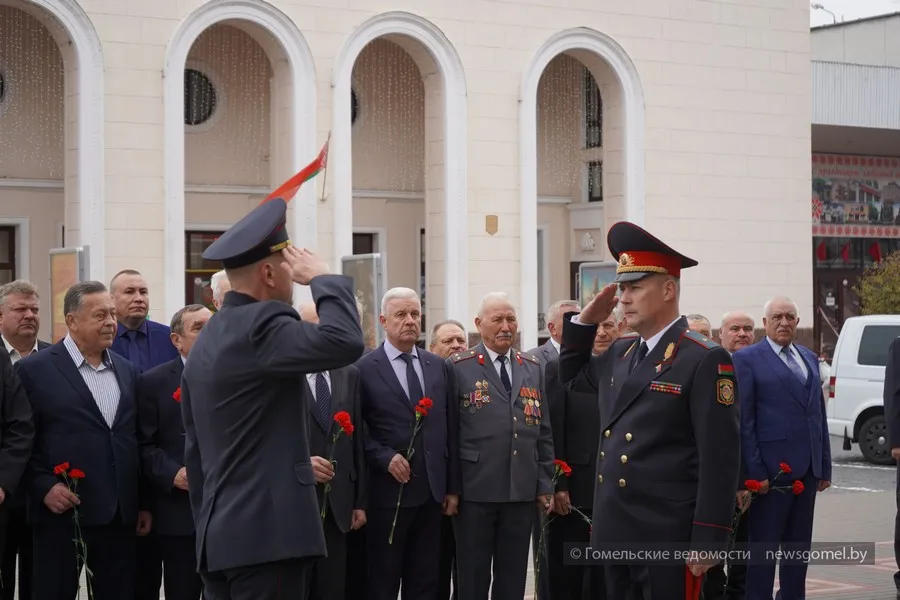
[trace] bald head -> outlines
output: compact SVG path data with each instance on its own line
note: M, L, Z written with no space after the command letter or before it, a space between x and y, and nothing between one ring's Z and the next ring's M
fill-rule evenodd
M732 354L738 350L752 344L754 340L754 334L755 324L753 318L745 311L737 310L725 314L722 318L719 330L719 336L722 346Z

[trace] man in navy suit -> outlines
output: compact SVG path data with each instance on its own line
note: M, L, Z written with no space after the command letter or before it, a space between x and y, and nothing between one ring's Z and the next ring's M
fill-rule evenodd
M40 300L37 288L27 280L16 280L0 286L0 338L12 364L50 346L50 344L38 339ZM25 486L20 483L10 498L5 499L2 504L8 511L5 540L0 539L0 544L4 545L2 568L0 572L0 600L16 600L17 562L19 598L31 599L32 561L32 533L27 521L25 503Z
M185 434L181 410L181 381L185 362L192 346L212 314L204 305L192 304L177 311L171 321L171 338L180 356L140 374L138 389L138 431L142 465L152 487L150 493L154 509L153 526L164 567L164 587L166 600L199 600L202 586L197 569L195 550L195 532L188 492L188 479L184 462Z
M431 600L437 596L442 516L456 514L460 484L458 453L458 416L456 410L448 410L448 367L440 357L416 347L421 328L421 305L418 295L409 288L395 288L388 291L382 300L380 321L388 338L384 344L358 361L361 385L361 405L364 423L367 428L366 451L369 468L369 504L367 534L369 573L369 600L395 600L402 582L404 600ZM416 420L415 407L424 396L434 401L414 442L411 460L405 458ZM391 544L390 539L398 497L401 504Z
M151 522L140 494L140 470L136 418L137 368L110 350L115 334L116 323L114 302L102 282L90 281L73 284L64 297L64 313L68 334L61 342L16 364L16 368L32 407L36 433L34 449L25 475L28 486L28 517L34 532L34 600L66 600L75 598L81 569L74 544L73 510L77 507L83 540L90 549L87 566L93 573L91 580L94 600L120 600L134 597L135 563L135 534L144 535L150 531ZM78 484L77 495L71 492L59 471L64 468L81 470L85 478Z
M741 441L743 458L748 478L762 482L760 493L754 500L749 514L749 539L755 550L782 548L796 550L809 549L811 542L816 494L830 486L832 466L824 400L819 378L818 361L815 354L794 342L799 319L796 303L782 297L767 302L763 322L767 338L735 353L733 359L738 385L741 391ZM764 561L764 556L754 556L747 568L746 600L771 599L774 586L775 561ZM806 564L800 561L782 561L779 569L780 587L778 598L782 600L802 600L805 596ZM795 496L789 488L794 481L803 481L803 491ZM775 479L782 463L787 463L791 472Z
M115 274L110 283L110 289L115 305L118 323L116 335L111 349L133 363L140 373L180 357L170 338L170 327L147 319L150 306L148 286L145 279L138 271L127 269ZM137 540L137 600L158 600L162 576L162 558L155 531Z

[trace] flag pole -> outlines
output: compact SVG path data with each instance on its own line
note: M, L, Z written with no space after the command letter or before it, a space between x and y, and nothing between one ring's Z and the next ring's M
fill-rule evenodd
M326 141L325 162L323 170L323 175L322 184L323 182L321 197L319 202L325 202L326 190L327 177L328 165L328 156L330 152L330 145L331 131L329 130L328 136Z

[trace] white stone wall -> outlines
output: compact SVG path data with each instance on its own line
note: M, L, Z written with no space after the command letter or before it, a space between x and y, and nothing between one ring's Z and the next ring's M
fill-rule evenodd
M409 0L401 8L433 22L450 40L465 69L467 92L468 314L446 315L471 323L480 296L496 289L520 298L519 237L519 93L525 69L539 47L559 30L584 26L606 34L621 46L636 66L645 99L645 224L660 237L702 263L685 274L683 311L705 313L714 321L726 309L745 308L758 315L765 300L776 293L793 296L804 315L812 312L812 275L810 246L809 7L807 0L648 0L626 3L616 0L573 0L564 4L542 0L500 3L483 0ZM151 317L163 321L169 316L162 302L166 283L184 279L182 273L164 274L164 211L163 74L168 46L183 20L202 4L199 0L81 0L102 44L105 63L105 126L106 275L128 266L146 273L155 299ZM332 83L334 62L352 31L384 7L370 0L272 0L302 31L316 64L315 132L297 125L298 135L314 137L318 149L332 126ZM332 200L320 203L316 191L318 251L330 257L335 226ZM499 231L493 236L485 232L485 215L499 215ZM313 154L292 161L303 165Z

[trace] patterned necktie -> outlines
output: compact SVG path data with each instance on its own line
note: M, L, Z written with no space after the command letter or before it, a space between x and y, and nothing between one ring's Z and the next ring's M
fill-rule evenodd
M406 364L406 371L407 387L410 403L416 405L425 396L418 376L413 366L413 355L405 353L399 356Z
M500 355L497 359L500 363L500 377L503 384L508 394L512 393L511 392L511 382L507 371L505 365L507 361L508 357L505 355Z
M317 373L315 379L317 418L321 427L328 433L330 422L331 417L331 407L332 397L327 382L323 373Z
M782 348L781 352L785 357L787 365L799 380L801 384L805 385L806 381L806 377L801 367L790 351L790 346L786 346Z

